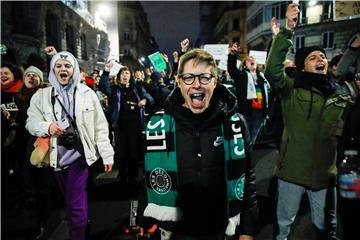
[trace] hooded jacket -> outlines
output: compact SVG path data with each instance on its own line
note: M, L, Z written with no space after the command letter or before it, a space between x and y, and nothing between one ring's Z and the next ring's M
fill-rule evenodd
M60 52L52 58L50 65L49 80L53 87L42 88L38 90L31 99L30 106L27 111L28 117L26 123L26 128L32 135L40 137L49 136L48 130L51 123L63 118L64 112L59 102L60 100L75 121L78 130L81 143L84 151L84 155L88 165L92 164L101 156L104 164L112 164L113 160L114 152L108 136L108 124L99 101L95 92L85 85L80 83L80 74L77 60L73 57L71 53L65 52ZM71 62L73 66L74 70L72 78L67 86L61 86L57 80L53 70L56 62L63 53L71 57ZM67 153L75 150L66 150L59 152L60 147L57 145L58 138L51 135L50 144L50 166L55 168L59 167L60 158L68 159Z
M337 85L330 95L325 97L324 92L313 86L295 86L295 80L284 72L283 63L287 53L292 44L291 40L292 32L283 28L273 41L266 65L265 75L274 89L282 96L282 107L284 126L284 130L281 144L280 155L275 167L275 175L283 180L310 188L316 190L334 186L336 183L337 170L336 165L336 157L337 139L342 134L343 116L344 110L347 104L351 102L350 97L344 93L342 89ZM309 79L304 79L304 82L309 82Z
M236 97L229 92L223 85L218 84L215 90L208 109L200 114L193 114L191 110L182 106L184 100L178 87L167 98L165 106L165 112L174 118L176 126L176 153L178 165L179 182L178 183L178 194L177 204L182 213L182 220L179 222L158 222L160 227L178 234L189 236L200 235L208 235L218 233L224 233L228 223L228 217L226 213L227 202L226 204L225 160L224 149L220 145L216 144L218 139L222 137L221 130L222 122L236 113ZM245 174L245 190L241 213L240 227L236 228L236 234L243 234L254 235L256 230L255 224L257 219L257 206L255 188L255 179L254 172L249 153L249 134L246 128L245 121L241 115L241 127L245 130L243 134L246 157L245 164L238 169ZM139 207L139 225L147 225L143 222L147 219L142 216L145 206Z

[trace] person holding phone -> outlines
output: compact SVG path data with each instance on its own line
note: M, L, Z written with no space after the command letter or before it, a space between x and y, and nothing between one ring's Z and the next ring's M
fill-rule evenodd
M328 62L325 50L316 46L306 47L296 50L295 61L296 68L291 76L286 73L283 65L286 55L292 44L291 40L296 25L299 11L298 4L293 3L288 6L286 17L286 27L281 29L273 40L266 65L265 75L274 89L280 94L284 124L279 157L275 166L275 175L278 179L277 219L276 240L286 240L289 234L291 226L297 214L303 194L307 194L310 204L312 221L314 225L318 239L337 239L336 188L337 171L336 162L338 138L341 134L342 128L343 116L346 106L351 102L351 98L342 91L341 87L329 79L327 74Z

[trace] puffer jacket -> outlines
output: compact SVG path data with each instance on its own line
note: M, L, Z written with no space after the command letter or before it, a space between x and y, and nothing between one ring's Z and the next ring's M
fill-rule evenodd
M323 94L315 88L307 89L294 87L294 78L289 77L284 71L283 63L287 53L292 44L291 38L293 33L289 30L283 28L273 41L266 65L265 75L274 89L281 94L282 100L282 107L284 126L284 130L281 144L280 155L275 168L275 175L281 179L316 190L326 188L335 185L337 172L336 163L336 150L338 137L342 134L343 116L344 110L351 101L350 97L337 85L335 92L325 98Z
M215 143L222 136L221 131L221 123L236 112L236 97L222 85L218 83L208 109L201 114L194 114L188 109L182 106L184 100L178 87L173 91L166 101L165 112L170 115L175 119L176 127L176 151L179 177L178 188L179 198L178 196L177 203L183 214L182 221L178 222L163 222L157 223L164 229L183 235L189 236L209 234L225 232L228 221L227 215L225 170L224 157L225 159L223 146ZM257 213L257 206L255 186L255 176L249 151L249 134L246 128L245 120L241 118L241 127L246 130L243 133L245 145L246 159L244 164L239 169L245 176L244 198L242 204L240 226L236 229L237 235L242 234L254 235L256 231ZM141 206L139 210L139 225L144 224L145 219L142 215L145 206Z

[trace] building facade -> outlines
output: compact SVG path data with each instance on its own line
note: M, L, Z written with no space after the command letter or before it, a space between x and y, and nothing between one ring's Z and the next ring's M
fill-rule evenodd
M109 43L106 32L97 28L92 14L88 11L90 3L82 0L74 1L65 1L33 1L29 2L25 1L1 1L1 43L7 46L7 54L1 58L5 58L18 65L26 65L30 56L37 56L45 60L47 57L43 50L47 46L52 45L59 51L66 50L74 54L82 67L89 72L96 68L98 63L105 60L109 51ZM49 69L42 69L46 71Z
M300 1L300 9L299 20L293 39L294 46L289 53L289 58L292 58L297 49L308 46L319 46L325 49L329 59L338 54L343 52L349 44L360 32L359 28L353 26L359 26L360 22L360 1ZM247 29L247 41L250 49L254 50L267 51L272 37L270 27L271 17L276 17L281 27L285 27L285 14L289 3L286 1L256 1L254 2L249 2L246 13Z
M147 16L140 2L138 1L118 1L118 15L119 49L120 60L121 64L125 65L129 67L133 70L137 68L143 68L148 65L146 57L159 49L154 38L151 34L149 24L147 20Z
M245 20L246 16L246 2L236 1L228 2L224 1L222 2L199 2L200 10L200 31L197 44L200 47L206 44L229 44L229 47L236 42L240 43L241 49L241 58L248 53L246 34L246 24Z
M207 2L200 2L200 23L201 31L196 45L201 46L207 43L228 43L230 47L232 43L239 41L242 49L242 58L252 50L267 51L272 38L270 26L271 20L273 16L277 19L281 27L285 27L285 16L289 1L257 1ZM289 53L289 58L292 58L297 49L306 46L311 46L316 45L325 48L329 59L338 54L344 51L349 44L360 32L358 27L360 23L360 1L335 1L331 0L323 1L300 1L300 8L299 21L293 38L294 46Z

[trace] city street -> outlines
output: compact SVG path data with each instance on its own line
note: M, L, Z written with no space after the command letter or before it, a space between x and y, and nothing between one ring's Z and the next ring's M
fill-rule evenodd
M129 189L115 181L104 178L100 179L90 179L89 192L89 198L90 232L91 240L111 240L132 239L123 233L123 227L129 223L130 199L136 199L137 193L133 189ZM271 176L274 163L277 156L277 151L273 148L269 148L267 146L254 150L254 161L256 165L257 188L258 202L260 210L259 224L260 230L255 239L266 240L273 240L273 225L276 207L274 199L275 188L273 180ZM12 240L27 240L34 233L36 224L35 211L30 209L15 207L12 209L6 208L6 215L2 224L3 239ZM305 197L292 229L290 239L295 240L305 239L309 240L314 239L314 231L310 222L309 207ZM47 236L49 240L67 240L67 227L61 201L59 201L53 209L49 222Z
M159 220L167 230L174 228L172 238L181 239L194 233L206 239L215 235L222 237L227 220L226 215L232 215L226 233L231 234L238 230L253 234L256 215L256 197L259 213L256 240L274 240L279 231L276 227L277 212L282 226L286 225L300 206L290 230L289 240L317 240L327 238L336 239L334 213L338 212L337 227L338 240L353 240L352 235L358 235L355 217L360 215L359 166L360 138L360 30L360 5L360 1L246 1L219 1L179 0L149 1L101 0L20 1L0 0L1 20L0 63L1 103L1 239L12 240L133 240L139 230L130 215L134 200L145 198L145 187L150 187L146 193L150 202L145 215ZM251 158L256 174L256 196L244 141L248 137L244 130L249 130L249 140L254 144ZM282 151L276 175L284 181L279 181L279 207L277 211L277 179L272 175L278 158L280 141ZM160 240L159 230L150 240ZM144 165L149 181L144 182ZM280 229L286 235L286 226ZM238 118L235 112L245 117Z

